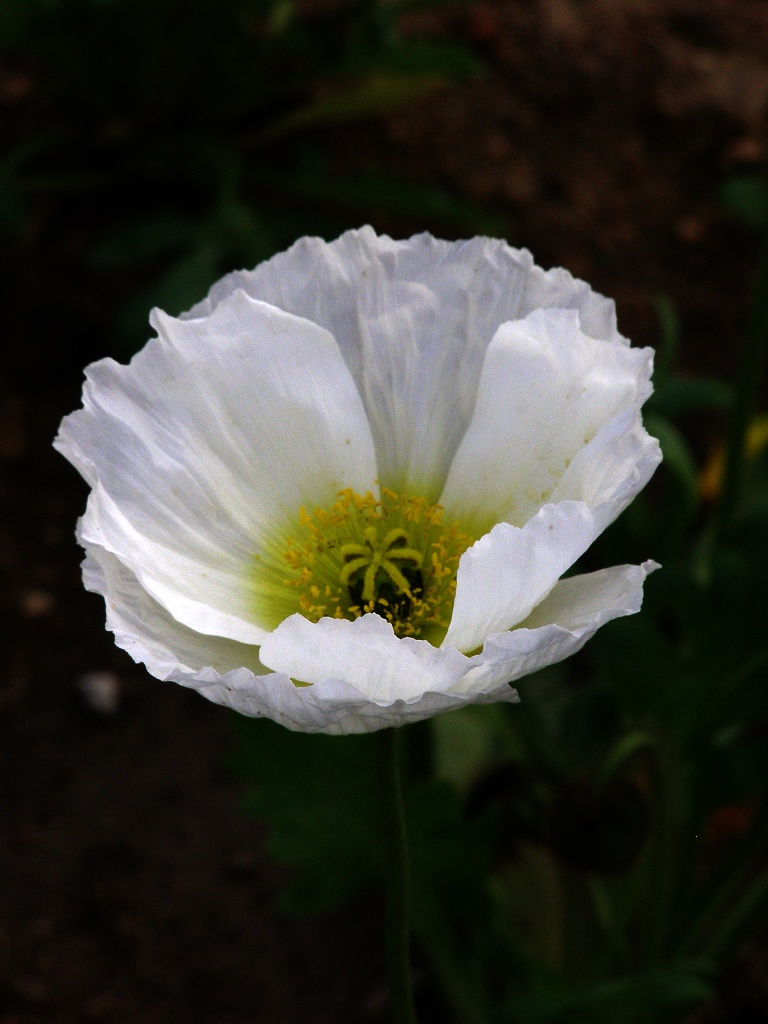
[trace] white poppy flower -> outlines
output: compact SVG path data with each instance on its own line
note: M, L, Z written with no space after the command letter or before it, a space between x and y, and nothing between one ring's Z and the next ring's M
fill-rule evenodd
M487 237L449 244L425 234L397 242L364 227L329 243L309 237L250 272L233 273L216 283L205 301L177 320L155 309L150 319L158 335L125 367L107 358L88 367L83 408L64 419L55 444L93 488L77 534L86 551L84 586L103 595L117 643L158 678L175 681L250 716L268 716L294 730L344 733L377 730L473 703L517 700L511 681L577 651L604 622L639 610L650 562L559 579L647 482L660 459L658 444L641 426L640 407L651 392L652 349L632 349L616 330L614 304L562 270L541 271L528 253Z

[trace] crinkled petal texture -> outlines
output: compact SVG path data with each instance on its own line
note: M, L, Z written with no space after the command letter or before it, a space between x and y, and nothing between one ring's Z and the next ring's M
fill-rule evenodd
M83 409L64 419L56 444L93 487L78 535L86 548L95 544L114 554L164 608L184 625L200 632L258 645L268 633L252 616L253 595L249 568L254 557L281 523L292 521L301 505L329 504L342 486L363 492L376 487L376 457L361 400L333 337L321 327L236 292L223 301L209 318L181 322L156 312L152 320L159 334L125 367L107 359L88 367Z
M101 547L90 547L84 565L85 587L106 597L107 627L114 632L117 644L159 678L197 689L204 697L252 717L268 717L293 730L337 734L364 732L413 722L474 703L517 702L517 694L510 683L538 669L554 663L579 650L601 625L614 618L638 612L642 602L643 581L655 563L621 566L563 580L518 629L489 636L482 654L470 657L421 642L397 640L388 624L373 614L352 622L324 619L315 625L322 636L316 651L306 649L308 623L300 615L291 616L267 639L276 671L271 672L260 662L257 649L232 640L201 635L181 624L156 602L120 560ZM313 685L297 687L291 677L300 670ZM411 672L425 688L416 693Z
M546 272L535 265L529 251L513 249L500 239L477 238L452 244L425 233L403 242L381 237L369 227L346 233L330 245L317 238L305 238L252 271L231 273L216 284L205 301L186 314L190 317L206 316L237 290L322 326L335 337L362 399L375 443L380 484L398 491L415 491L437 502L454 456L472 417L480 375L488 346L500 325L524 318L536 310L559 308L577 311L583 329L594 339L627 345L617 331L614 304L560 268Z
M599 342L582 331L576 310L537 310L521 321L501 325L489 345L480 378L474 413L454 459L440 500L448 513L475 522L475 532L484 535L461 559L453 617L444 643L469 651L479 647L490 634L516 625L542 601L556 582L646 483L660 460L659 444L643 430L639 408L651 393L652 351Z
M660 460L658 445L643 429L639 409L650 393L651 351L632 349L616 331L613 304L561 270L542 272L528 253L487 238L448 244L425 234L400 243L363 228L330 243L308 238L253 270L224 277L201 304L178 320L156 311L151 321L159 334L125 367L106 359L89 367L82 409L65 419L55 443L93 488L77 534L86 551L84 584L106 598L108 624L118 643L159 678L176 681L250 716L265 715L293 729L337 733L368 731L419 719L469 703L516 699L513 680L575 652L607 620L638 611L651 562L559 579L644 485ZM302 508L329 508L340 489L363 494L385 488L425 498L480 538L461 555L451 621L441 646L396 634L388 621L373 613L352 620L289 615L276 627L258 620L253 568L276 536L286 536Z

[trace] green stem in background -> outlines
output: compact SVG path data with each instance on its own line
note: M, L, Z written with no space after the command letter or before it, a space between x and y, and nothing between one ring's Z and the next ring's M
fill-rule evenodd
M460 1024L492 1024L498 1017L491 1012L491 1002L482 985L468 970L466 960L462 955L465 951L457 952L451 935L452 929L442 901L437 900L420 908L420 920L417 926L420 943L425 950L433 970L449 1003L452 1013Z
M738 935L741 926L768 895L768 870L757 871L768 847L768 802L766 802L740 848L726 865L695 918L679 941L678 950L683 955L721 955Z
M655 744L656 756L654 760L656 816L653 839L651 843L649 865L651 872L654 897L649 908L645 949L645 962L649 965L661 964L664 960L669 940L669 922L679 880L680 862L680 825L684 815L685 796L683 783L677 758L667 742L659 736Z
M410 876L408 844L401 779L400 754L400 731L397 727L382 730L377 734L381 785L384 852L387 874L387 953L392 1024L417 1024L413 1001L409 948L410 928Z
M762 244L756 289L751 315L742 351L728 433L723 484L714 525L714 541L721 541L731 528L737 511L744 471L746 434L757 404L765 360L766 344L768 340L768 233L766 233Z
M743 935L750 922L756 919L768 900L768 871L764 870L745 891L737 902L725 915L718 927L717 933L712 937L703 950L704 955L714 960L723 956Z

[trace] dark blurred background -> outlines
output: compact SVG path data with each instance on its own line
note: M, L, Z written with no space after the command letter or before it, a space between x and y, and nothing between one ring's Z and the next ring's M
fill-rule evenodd
M261 261L305 233L329 238L365 222L398 238L423 230L448 238L491 233L530 250L542 266L562 265L617 301L620 330L638 345L661 345L674 334L677 372L729 382L747 320L760 234L726 202L729 187L765 170L768 141L768 3L752 0L149 0L2 0L0 7L0 539L2 642L0 669L0 1024L172 1024L380 1022L385 1001L377 898L369 893L337 911L292 920L275 911L272 899L286 876L264 853L264 827L239 813L242 785L225 766L233 735L230 714L193 694L151 679L114 646L103 628L103 602L82 590L73 524L85 505L86 487L50 446L61 416L79 406L83 365L107 354L126 361L148 338L147 311L155 304L176 315L197 301L223 272ZM767 951L757 943L697 1020L724 1021L747 1006L768 1020ZM697 467L705 467L724 430L715 402L686 422L687 436Z

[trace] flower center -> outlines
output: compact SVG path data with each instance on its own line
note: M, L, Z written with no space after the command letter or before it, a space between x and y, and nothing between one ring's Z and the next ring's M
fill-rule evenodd
M314 622L325 616L352 619L373 611L390 621L397 635L422 638L438 644L446 632L452 611L459 558L474 539L455 522L445 523L442 506L429 504L425 498L383 490L380 499L348 489L341 491L330 508L300 509L296 526L280 542L270 544L270 554L257 556L254 573L255 593L271 599L258 601L260 620L267 615L276 625L295 610Z
M423 561L423 553L407 546L409 537L404 529L391 528L381 540L374 526L364 529L365 544L349 543L342 545L340 552L343 562L339 576L342 583L349 587L353 578L364 572L362 591L362 600L367 603L375 601L379 582L383 576L385 584L389 580L397 593L413 598L408 580L398 567L398 563L405 563L418 570Z

